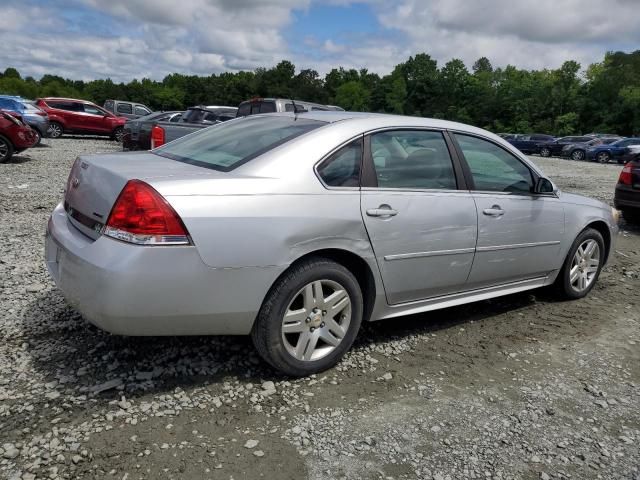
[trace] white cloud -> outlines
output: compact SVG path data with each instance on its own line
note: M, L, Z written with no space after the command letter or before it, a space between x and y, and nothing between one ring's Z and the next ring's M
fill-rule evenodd
M110 77L119 82L144 77L159 78L173 72L207 75L224 71L274 66L281 59L290 59L299 68L312 68L324 74L333 67L362 68L382 74L388 73L395 65L420 52L428 53L442 64L452 58L461 58L469 66L479 57L486 56L496 65L512 64L528 68L555 68L568 59L576 59L585 65L601 59L606 50L640 45L640 31L635 24L638 0L537 0L533 1L491 0L403 0L396 2L381 0L185 0L62 0L55 6L33 6L26 0L0 0L0 40L3 46L0 58L0 69L12 65L25 75L40 76L47 73L82 79ZM338 8L365 2L370 5L380 25L379 31L369 34L359 33L356 21L354 31L335 36L315 32L304 37L300 44L288 45L285 34L294 18L293 12L308 10L313 2L329 4ZM88 9L103 16L104 22L90 19L87 23L96 27L93 32L82 32L83 19L74 24L71 13ZM29 35L17 35L26 28Z

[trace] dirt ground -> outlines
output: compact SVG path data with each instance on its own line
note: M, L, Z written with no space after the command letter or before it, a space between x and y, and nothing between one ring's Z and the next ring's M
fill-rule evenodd
M369 324L362 329L354 349L336 368L311 378L292 380L277 375L260 361L246 337L132 338L112 336L89 325L66 304L48 277L43 260L43 241L47 216L61 197L71 164L78 153L117 150L115 142L97 139L65 138L47 141L48 147L31 149L0 169L0 477L15 479L51 478L166 479L469 479L640 479L640 228L623 224L610 262L592 293L582 301L560 302L545 291L533 291L434 312ZM610 203L621 166L532 157L563 190L590 195Z

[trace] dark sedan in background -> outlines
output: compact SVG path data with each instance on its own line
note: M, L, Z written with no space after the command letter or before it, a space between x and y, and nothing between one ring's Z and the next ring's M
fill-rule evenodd
M560 156L565 146L572 144L582 143L586 143L595 139L590 136L565 136L567 137L562 137L550 142L545 143L540 145L540 155L544 157L555 156Z
M154 112L148 115L140 117L136 119L130 120L125 123L122 140L124 150L149 150L151 147L151 131L156 122L164 121L173 122L178 122L182 117L182 111L166 111L164 112Z
M540 154L542 144L552 142L556 139L552 136L543 134L528 134L524 135L520 134L514 134L502 137L523 153L528 154Z
M629 152L630 160L624 167L621 172L615 192L614 199L614 204L617 209L621 210L626 220L630 222L640 222L640 146L627 147Z
M640 138L619 138L612 142L607 144L606 139L603 144L594 146L586 150L586 159L592 161L596 161L600 163L607 163L614 159L619 163L624 163L625 161L623 157L627 152L627 147L634 145L640 145Z
M565 145L562 150L560 156L570 158L574 160L585 160L589 149L596 148L602 145L606 145L622 139L621 137L612 137L602 138L592 137L590 141L586 142L581 142Z

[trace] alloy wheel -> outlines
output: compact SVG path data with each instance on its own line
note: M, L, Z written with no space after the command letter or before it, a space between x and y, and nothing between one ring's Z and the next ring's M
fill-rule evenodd
M314 281L306 285L296 293L286 310L282 322L281 330L283 343L288 353L298 360L303 361L314 361L324 357L329 354L341 343L348 331L352 316L351 299L346 289L336 281L324 279Z
M3 160L7 155L8 157L9 150L9 146L4 139L0 139L0 160Z
M597 155L597 161L600 163L608 163L609 159L609 155L605 152L602 152Z
M50 137L53 138L57 138L61 136L62 134L62 129L58 124L54 123L51 123L49 127L48 132Z
M571 156L573 160L582 160L584 157L584 152L581 150L575 150L572 154Z
M546 148L542 148L540 154L544 157L549 157L550 155L550 149Z
M576 291L581 292L589 288L594 281L597 274L600 262L600 248L597 242L593 239L587 239L579 246L572 260L569 276L569 280L571 285Z

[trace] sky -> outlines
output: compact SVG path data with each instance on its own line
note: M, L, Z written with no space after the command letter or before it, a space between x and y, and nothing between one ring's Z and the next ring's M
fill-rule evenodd
M159 80L171 72L202 75L275 66L283 58L292 61L298 69L311 68L323 74L338 66L387 74L399 63L418 53L428 53L442 65L452 58L461 58L469 67L480 57L487 56L494 66L512 65L529 69L557 68L566 60L575 59L585 68L611 50L631 51L640 48L638 0L240 0L0 0L0 70L10 66L17 68L23 76L29 75L39 78L46 73L84 80L109 77L116 81L128 81L145 77Z

